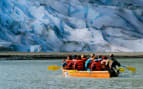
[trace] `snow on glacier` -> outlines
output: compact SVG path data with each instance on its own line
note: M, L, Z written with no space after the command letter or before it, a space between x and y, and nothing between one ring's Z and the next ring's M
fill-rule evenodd
M143 25L143 9L142 11L143 1L141 0L135 0L137 1L131 0L69 0L71 1L63 0L0 0L0 48L7 48L8 51L36 52L65 52L70 51L85 52L89 51L92 52L117 52L121 51L128 52L139 52L143 51L143 29L142 31Z

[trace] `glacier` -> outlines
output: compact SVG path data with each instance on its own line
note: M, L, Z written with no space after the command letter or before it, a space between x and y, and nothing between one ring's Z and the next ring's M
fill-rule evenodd
M0 0L0 51L8 51L29 52L142 52L143 50L143 0Z

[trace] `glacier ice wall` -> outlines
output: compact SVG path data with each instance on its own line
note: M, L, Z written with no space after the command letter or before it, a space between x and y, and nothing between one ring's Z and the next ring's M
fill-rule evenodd
M0 0L0 51L11 51L34 52L68 52L72 51L77 52L123 52L139 52L143 51L143 29L142 31L143 25L143 0Z

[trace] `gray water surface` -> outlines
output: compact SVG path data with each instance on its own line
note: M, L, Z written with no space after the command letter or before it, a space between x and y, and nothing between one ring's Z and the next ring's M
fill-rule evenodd
M62 76L62 74L61 70L54 71L50 71L46 68L51 65L55 65L55 64L60 66L62 62L62 60L4 60L0 61L0 89L143 89L143 59L138 59L140 58L136 59L119 59L122 65L136 67L137 70L136 73L133 73L127 70L123 73L121 73L119 77L107 79L88 78L66 78Z

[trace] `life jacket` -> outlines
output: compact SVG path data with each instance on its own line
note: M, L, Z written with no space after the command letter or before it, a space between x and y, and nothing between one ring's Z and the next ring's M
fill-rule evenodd
M73 70L74 69L79 70L83 70L84 68L84 64L82 60L74 60Z
M105 59L101 61L101 70L107 70L108 69L107 65L107 61L109 60L105 60Z
M91 71L95 71L96 70L96 66L95 62L92 62L91 65Z
M101 71L101 61L96 61L98 62L92 62L91 66L91 70L94 71Z
M84 70L85 68L85 63L88 58L81 58L82 62L83 60Z
M104 60L106 57L107 56L103 56L102 59Z
M84 63L88 58L81 58L81 59Z
M102 63L100 64L107 65L107 60L103 59L101 62Z
M67 65L66 68L67 69L73 69L73 63L74 65L73 60L66 60Z

